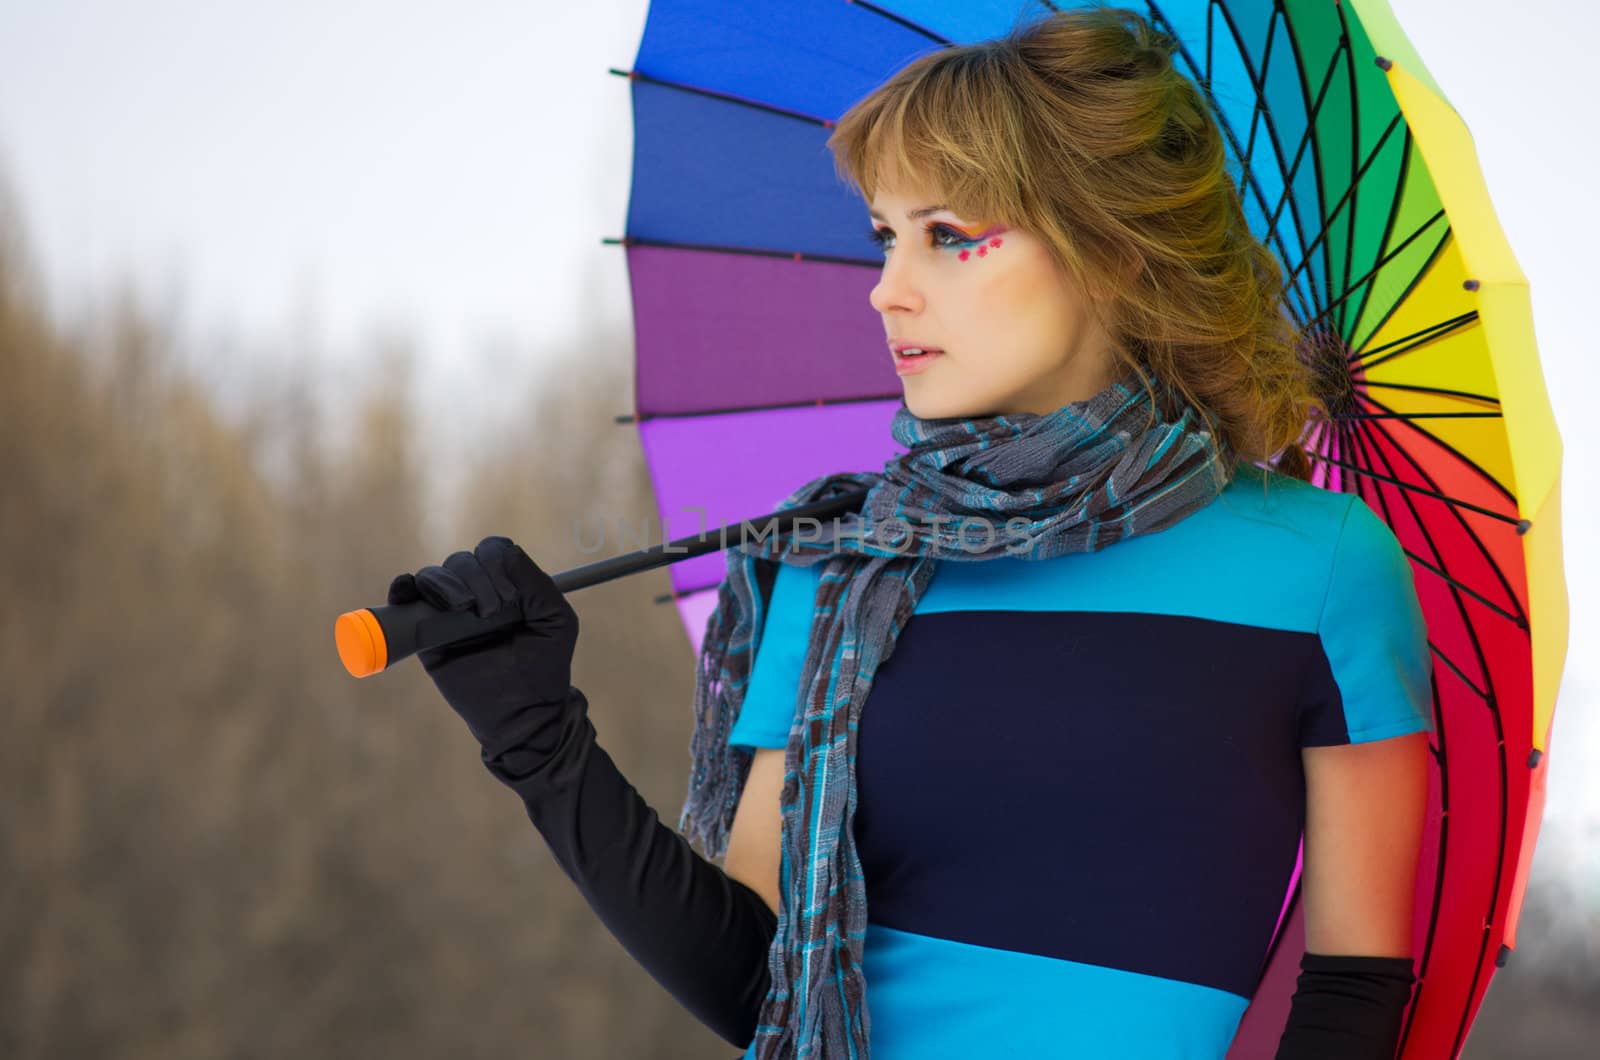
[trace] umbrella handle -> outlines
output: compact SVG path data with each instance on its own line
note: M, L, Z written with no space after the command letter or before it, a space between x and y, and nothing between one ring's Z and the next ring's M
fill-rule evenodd
M420 650L431 649L498 632L521 621L521 615L510 608L484 619L472 611L443 612L421 600L406 604L382 605L345 612L335 622L335 642L341 661L352 676L360 678L376 674ZM864 489L766 515L753 525L749 520L727 525L710 534L701 533L563 571L552 576L557 589L565 593L724 548L747 528L754 531L758 539L788 533L800 518L822 519L858 509L868 491Z

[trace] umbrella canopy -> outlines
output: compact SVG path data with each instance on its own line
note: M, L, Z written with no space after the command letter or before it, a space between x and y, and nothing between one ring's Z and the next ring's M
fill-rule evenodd
M1568 632L1559 522L1560 443L1537 361L1527 286L1493 213L1469 135L1381 0L1172 0L1130 4L1182 43L1176 62L1208 92L1222 126L1248 221L1285 268L1285 297L1334 420L1309 426L1303 438L1319 487L1356 493L1389 524L1410 559L1433 650L1436 736L1414 937L1419 983L1406 1021L1402 1056L1433 1058L1457 1054L1493 973L1515 946L1516 924L1543 805L1547 742ZM634 171L625 238L636 317L636 420L667 539L768 513L805 480L843 470L877 470L897 452L888 429L901 392L867 296L881 266L860 196L838 180L825 142L834 119L900 67L930 50L996 36L1041 7L1012 1L654 0L633 69ZM1296 872L1261 984L1236 1036L1233 1056L1268 1056L1282 1026L1304 942ZM696 649L726 566L717 552L672 567L675 601Z

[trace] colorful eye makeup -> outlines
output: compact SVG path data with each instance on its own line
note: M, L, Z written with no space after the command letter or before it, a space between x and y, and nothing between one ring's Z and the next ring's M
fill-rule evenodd
M985 257L992 251L1002 247L1003 241L1000 235L1006 231L1004 226L996 225L982 233L970 237L967 245L960 250L957 256L960 261L969 261L974 255L979 258Z
M953 251L958 259L964 262L977 258L984 258L1003 245L1002 235L1008 230L1004 225L995 225L980 233L972 234L947 223L934 222L924 226L924 232L929 236L931 244L935 247ZM873 228L868 237L883 251L890 249L895 238L891 230L884 228Z

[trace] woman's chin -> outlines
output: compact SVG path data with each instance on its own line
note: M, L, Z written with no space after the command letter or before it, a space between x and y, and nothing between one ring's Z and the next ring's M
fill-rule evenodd
M969 418L981 418L987 414L972 401L959 399L948 395L942 396L914 393L912 388L907 388L905 395L905 404L910 413L920 419L927 420Z

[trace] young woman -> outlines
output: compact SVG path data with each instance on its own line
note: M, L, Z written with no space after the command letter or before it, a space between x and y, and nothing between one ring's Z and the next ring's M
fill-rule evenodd
M1217 127L1196 88L1172 67L1172 45L1130 11L1080 10L917 60L849 111L829 141L845 175L861 189L885 266L871 296L905 389L892 431L907 451L877 474L840 473L801 486L790 506L867 486L863 510L816 532L735 545L700 657L693 773L682 823L724 869L659 822L598 746L569 672L578 619L544 572L504 537L394 581L389 598L457 609L522 608L526 623L496 641L423 654L424 666L479 739L489 771L516 790L559 861L610 929L666 989L749 1057L1223 1057L1258 981L1291 881L1302 831L1307 955L1277 1057L1390 1058L1411 987L1412 890L1425 805L1431 663L1409 568L1391 532L1358 498L1311 487L1298 435L1319 405L1280 301L1281 270L1245 225Z

